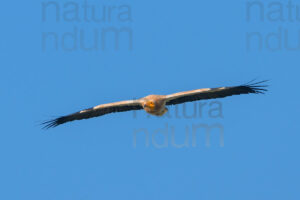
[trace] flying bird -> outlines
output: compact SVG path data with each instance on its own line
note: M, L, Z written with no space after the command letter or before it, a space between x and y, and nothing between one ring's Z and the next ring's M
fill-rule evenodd
M253 93L254 94L262 94L267 91L267 85L260 85L267 81L254 82L252 81L243 85L227 87L207 88L181 92L168 95L149 95L145 97L135 100L131 100L115 102L114 103L102 104L91 108L85 109L75 113L59 117L55 119L42 123L46 129L58 126L59 125L76 120L88 119L90 118L97 117L111 113L128 111L135 110L140 110L144 109L149 114L157 116L161 116L165 114L168 110L166 106L181 104L187 102L209 99L223 98L228 96Z

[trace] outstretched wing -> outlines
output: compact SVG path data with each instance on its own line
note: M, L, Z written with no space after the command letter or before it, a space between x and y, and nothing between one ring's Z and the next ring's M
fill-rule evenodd
M121 112L133 110L138 110L143 109L142 105L140 104L139 100L131 100L127 101L124 101L100 105L80 111L69 115L64 116L42 123L46 129L54 127L71 121L78 120L86 119L100 116L111 113L117 112Z
M253 93L256 94L263 93L267 91L266 87L268 86L266 85L261 85L261 83L267 82L265 81L260 81L262 82L250 83L244 85L229 87L208 88L189 91L176 93L169 95L166 96L166 105L170 105L181 104L181 103L195 101L204 99L208 99L223 98L229 96L236 95Z

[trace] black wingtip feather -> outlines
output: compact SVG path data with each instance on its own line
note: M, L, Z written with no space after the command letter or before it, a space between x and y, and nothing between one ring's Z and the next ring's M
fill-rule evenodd
M241 86L241 87L245 87L249 92L250 93L261 94L265 94L265 92L269 91L266 88L269 86L267 85L262 85L260 84L265 83L269 81L270 80L265 80L257 82L252 82L255 80L253 80L249 82Z
M41 124L43 127L42 129L48 129L53 128L65 122L62 121L64 121L64 117L61 117L51 120L46 121Z

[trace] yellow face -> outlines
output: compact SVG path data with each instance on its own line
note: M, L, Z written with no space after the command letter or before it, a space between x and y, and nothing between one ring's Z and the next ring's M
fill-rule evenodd
M154 109L155 105L153 101L150 101L146 102L146 107L151 108L149 109Z

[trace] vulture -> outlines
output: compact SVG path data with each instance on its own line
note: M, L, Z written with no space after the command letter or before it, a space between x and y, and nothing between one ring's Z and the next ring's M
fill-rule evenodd
M76 120L88 119L90 118L97 117L112 113L118 112L122 112L134 110L140 110L144 109L148 113L152 115L158 116L162 116L168 111L167 107L172 105L181 104L187 102L210 99L223 98L228 96L246 94L264 94L267 90L267 85L261 83L266 83L266 79L265 81L255 82L251 81L245 84L237 86L224 87L210 88L206 88L187 91L175 93L167 95L149 95L145 97L139 99L122 101L104 104L102 104L67 115L59 117L55 119L47 121L41 124L47 129L58 126L59 125Z

